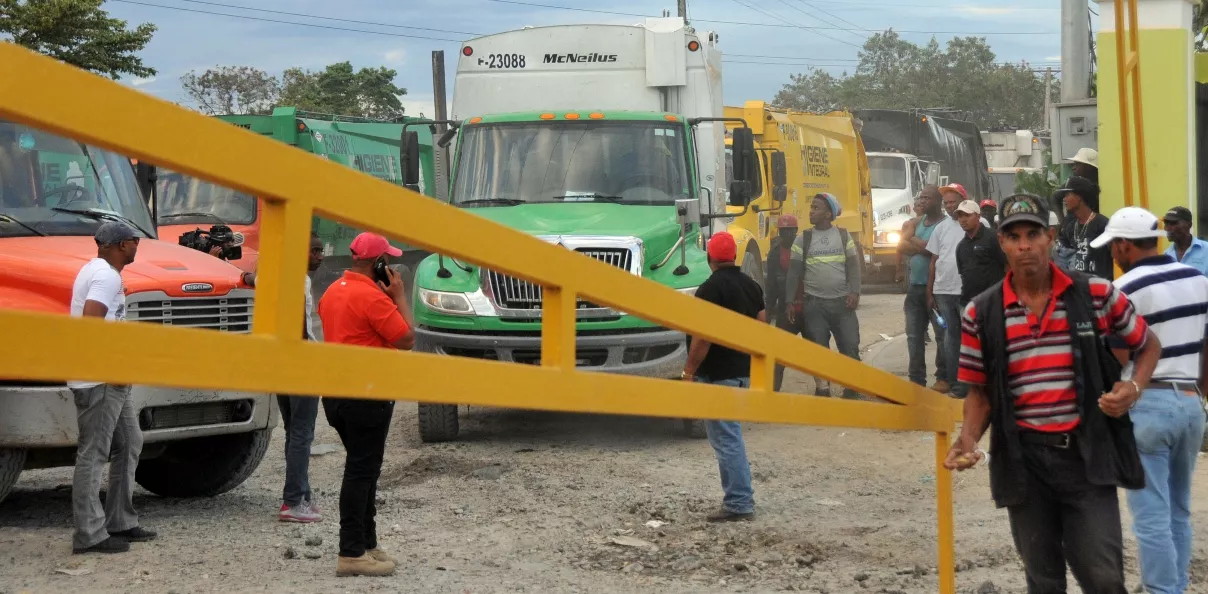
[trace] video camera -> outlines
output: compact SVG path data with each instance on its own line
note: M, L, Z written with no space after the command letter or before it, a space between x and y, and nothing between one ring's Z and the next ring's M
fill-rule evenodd
M233 231L228 225L212 225L208 232L199 228L182 234L179 239L179 245L194 249L209 254L214 247L221 247L221 252L218 257L224 260L238 260L242 258L242 251L243 235Z

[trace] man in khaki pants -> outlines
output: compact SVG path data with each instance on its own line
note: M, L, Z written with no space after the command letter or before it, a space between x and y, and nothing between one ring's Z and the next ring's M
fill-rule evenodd
M129 551L129 542L151 541L157 534L141 528L131 500L137 464L142 448L143 440L130 396L130 386L76 381L70 381L78 416L78 442L72 492L72 506L76 528L73 540L73 553L118 553ZM123 268L134 261L139 243L139 236L123 222L106 222L99 227L94 237L98 247L98 257L85 264L75 280L70 310L72 316L98 317L110 321L124 321L126 307L124 289L120 273ZM106 499L102 507L99 492L105 466L111 452L111 445L115 446Z

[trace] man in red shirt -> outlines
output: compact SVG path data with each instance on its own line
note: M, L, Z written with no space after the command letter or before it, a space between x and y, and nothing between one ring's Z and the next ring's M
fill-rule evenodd
M337 431L346 450L346 462L340 496L340 545L336 576L381 576L393 574L397 562L378 546L375 522L375 498L394 401L323 398L327 422ZM392 267L386 267L389 284L374 280L374 266L389 256L398 257L402 252L380 235L363 232L351 242L352 268L326 290L318 306L326 342L381 348L410 350L414 343L413 323L406 290L398 273Z
M1003 201L998 239L1010 266L1005 279L972 299L962 314L958 380L969 385L961 434L950 450L944 466L957 470L969 469L984 456L976 446L988 428L991 432L990 484L996 505L1007 508L1013 537L1024 566L1030 593L1066 592L1066 563L1085 592L1125 594L1122 541L1117 487L1138 488L1146 481L1127 414L1148 382L1161 353L1161 345L1126 297L1107 280L1082 273L1065 273L1049 261L1053 239L1047 228L1048 212L1036 196L1016 195ZM1119 364L1104 344L1108 335L1118 338L1131 352L1136 369L1130 379L1121 381Z

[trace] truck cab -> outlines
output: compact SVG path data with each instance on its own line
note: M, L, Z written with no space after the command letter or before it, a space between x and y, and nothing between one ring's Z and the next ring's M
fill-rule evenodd
M871 254L868 258L872 277L880 281L891 280L896 268L898 246L901 239L901 230L906 221L916 216L913 211L914 200L926 185L943 183L937 163L923 160L912 154L890 152L869 152L867 156L871 176L872 200L875 224L875 237Z
M642 26L572 25L523 29L469 40L462 46L452 104L454 121L450 204L690 295L711 273L702 245L714 226L723 230L727 205L745 205L750 199L749 171L756 170L750 129L738 132L739 172L733 186L726 189L720 79L721 62L713 34L697 35L679 18L648 19ZM415 316L418 350L446 355L539 365L543 288L530 282L435 254L421 263L415 274ZM667 378L678 377L688 353L684 334L580 298L577 308L577 364L583 370ZM420 436L425 441L454 440L459 430L457 405L419 403ZM688 421L689 431L698 434L700 425Z
M255 197L187 175L160 168L156 173L156 216L160 234L168 241L177 241L182 234L198 229L208 230L215 225L228 225L241 243L242 257L229 262L243 271L254 272L258 256L260 232L260 214L263 209L263 201Z
M253 291L240 283L240 270L214 257L157 238L157 230L130 161L119 155L19 124L0 120L0 308L68 315L74 280L81 267L98 254L93 234L104 221L124 221L140 233L139 257L121 273L127 294L126 322L172 325L229 332L251 332ZM240 485L256 468L264 455L277 414L268 395L243 392L169 388L135 385L131 394L146 444L135 479L147 490L165 496L216 495ZM22 470L72 465L78 434L74 398L65 380L52 383L0 378L0 501L8 493ZM101 348L138 349L139 345L64 345L65 352L46 356L70 356L70 349Z

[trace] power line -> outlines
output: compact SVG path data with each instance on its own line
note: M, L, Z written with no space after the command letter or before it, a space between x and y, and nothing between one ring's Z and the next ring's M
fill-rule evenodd
M438 29L426 27L407 26L395 24L364 21L325 16L315 15L241 6L200 0L178 0L182 2L226 8L304 18L308 18L375 26L406 29L463 35L479 36L484 34L479 33Z
M889 29L851 29L832 27L809 26L771 23L759 23L693 18L695 22L744 26L780 28L793 28L815 30L831 30L858 31L872 33L879 33ZM1043 35L1061 35L1060 31L1049 32L1037 31L937 31L905 30L894 28L896 33L943 35L979 36L1002 35L1018 35L1022 36ZM544 4L519 0L485 0L491 2L550 9L633 17L652 18L656 15L600 10Z
M774 14L761 8L747 4L741 0L732 0L736 3L747 8L779 20L797 28L808 29L818 35L836 42L854 47L859 48L862 46L819 32L816 28L809 28L793 23L787 19Z
M304 23L225 13L147 3L133 0L109 0L109 1L142 6L218 16L259 21L282 24L341 31L396 37L458 43L463 40L395 33L348 28L309 23Z
M807 62L812 61L837 62L844 62L857 63L861 61L859 58L834 58L826 57L812 58L800 56L768 55L757 55L745 54L723 53L724 58L738 57L745 58L770 59L779 60L794 60ZM1024 60L1012 61L995 62L995 64L1002 65L1017 65L1026 61L1029 65L1038 65L1042 66L1050 64L1058 64L1061 62L1054 60L1042 60L1033 62Z

